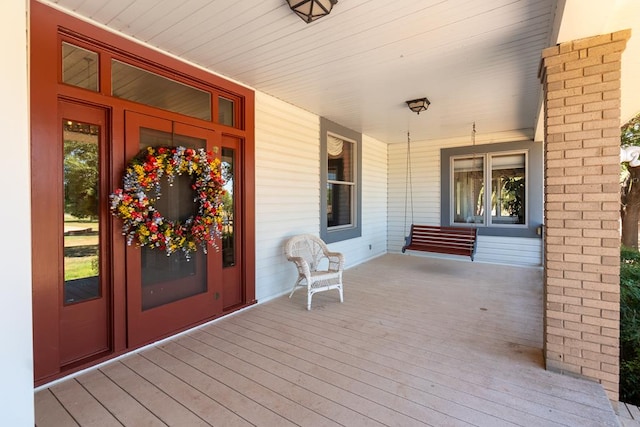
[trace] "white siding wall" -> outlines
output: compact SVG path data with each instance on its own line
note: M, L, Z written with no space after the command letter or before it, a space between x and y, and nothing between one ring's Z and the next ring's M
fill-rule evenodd
M440 149L471 145L471 138L458 138L449 140L431 141L411 141L411 180L413 189L406 198L407 144L389 144L389 190L388 201L389 205L388 248L389 252L400 252L404 242L404 237L408 235L411 223L431 225L440 225ZM485 236L479 236L475 261L484 262L525 265L542 265L542 240L535 238L520 238ZM509 135L489 136L490 140L476 141L481 144L523 140L523 135L517 134ZM405 213L405 199L411 200L411 193L413 194L413 213L409 202ZM414 252L413 255L436 256L441 255L418 254Z
M513 237L483 236L479 236L478 241L478 249L475 258L476 261L493 263L519 265L532 266L538 266L542 265L542 239L535 238Z
M320 117L260 92L256 93L256 298L261 301L280 295L289 291L296 278L294 266L286 260L283 250L287 237L302 233L319 235L320 219ZM387 145L363 135L363 216L363 233L362 237L330 245L331 249L344 252L349 267L386 252L386 232L387 210L386 202L387 170Z
M0 249L0 326L0 340L2 347L0 354L0 423L4 426L34 426L34 418L31 294L31 270L30 159L27 70L27 28L26 23L27 1L11 1L3 3L0 19L0 36L3 42L0 48L0 55L7 60L0 77L0 91L3 100L0 115L0 126L3 130L3 147L5 158L0 169L0 180L3 184L2 208L0 212L0 220L4 224Z

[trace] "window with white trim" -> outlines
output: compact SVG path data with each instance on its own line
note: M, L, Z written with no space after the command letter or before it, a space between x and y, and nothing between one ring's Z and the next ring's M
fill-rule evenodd
M542 194L542 143L527 141L441 149L441 225L466 226L478 227L478 233L483 235L533 237L540 237L543 213Z
M361 178L361 135L327 120L321 118L321 225L320 236L328 243L359 237L361 233L361 190L360 186Z
M493 154L476 154L471 156L457 157L452 157L452 210L451 224L463 224L470 223L477 224L506 226L515 225L526 225L526 176L527 152L508 152Z
M338 227L352 227L354 224L354 219L353 210L354 208L353 197L355 185L354 155L355 151L353 142L335 135L329 134L327 136L327 225L330 229Z

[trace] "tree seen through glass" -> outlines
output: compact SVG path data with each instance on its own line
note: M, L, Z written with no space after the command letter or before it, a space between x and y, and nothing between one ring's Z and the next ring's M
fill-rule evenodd
M100 264L99 259L99 200L100 196L98 187L99 173L99 126L70 120L65 120L63 124L63 173L64 201L63 224L64 258L64 301L68 304L95 298L100 296L99 283Z

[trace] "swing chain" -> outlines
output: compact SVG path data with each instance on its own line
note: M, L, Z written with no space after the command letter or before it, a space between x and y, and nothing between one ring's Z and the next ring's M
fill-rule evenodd
M405 203L404 230L405 236L408 235L407 230L407 219L408 205L410 205L411 211L411 224L415 223L414 222L413 213L413 195L412 184L411 165L410 142L410 133L408 130L407 135L407 147L406 168L405 191Z
M472 218L472 222L475 222L476 215L478 214L477 209L477 202L475 190L476 184L476 175L475 171L477 154L476 151L476 124L474 120L472 127L472 139L473 153L471 169L471 196Z

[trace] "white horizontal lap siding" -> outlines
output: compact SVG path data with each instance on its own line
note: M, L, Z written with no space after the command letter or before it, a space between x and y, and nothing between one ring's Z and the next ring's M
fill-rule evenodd
M388 153L388 145L363 135L363 213L362 217L363 225L363 236L367 245L364 250L368 251L367 256L378 256L387 252L387 228L388 220L387 215L388 169L387 165ZM369 243L372 249L368 248Z
M330 249L344 253L347 267L358 264L387 252L387 144L363 135L362 142L362 237L351 239L329 245Z
M486 236L478 236L478 243L477 250L474 260L482 262L529 266L542 266L542 240L538 238L512 237Z
M284 256L284 243L288 237L302 233L319 234L319 154L319 117L260 92L256 92L255 140L256 146L256 296L259 301L282 294L291 288L296 276L294 267Z

